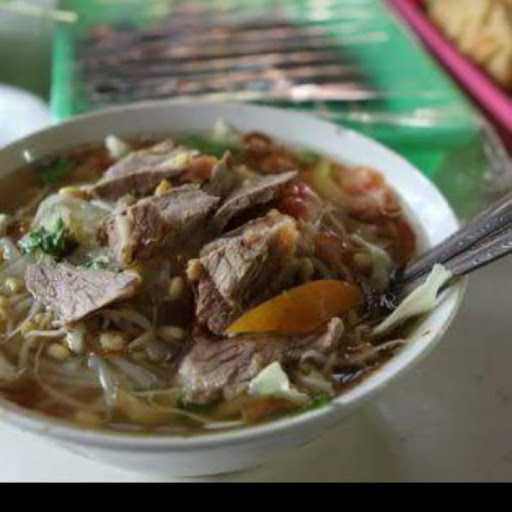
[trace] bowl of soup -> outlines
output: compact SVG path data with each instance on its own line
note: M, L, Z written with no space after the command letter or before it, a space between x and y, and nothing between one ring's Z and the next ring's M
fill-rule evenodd
M442 195L417 169L393 152L367 137L314 117L273 108L236 104L181 104L152 102L107 110L78 117L20 140L0 152L0 401L1 421L53 440L75 452L124 468L184 476L213 474L246 469L268 461L317 438L424 356L441 338L456 313L463 294L464 282L455 283L421 316L380 300L392 280L413 258L457 230L457 219ZM415 295L432 294L450 277L443 268L436 268Z

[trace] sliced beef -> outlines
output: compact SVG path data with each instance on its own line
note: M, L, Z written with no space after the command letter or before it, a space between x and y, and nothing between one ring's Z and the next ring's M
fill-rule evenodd
M333 318L322 330L309 336L293 337L266 334L250 335L242 335L234 338L218 340L204 337L197 338L191 349L182 360L177 376L178 384L182 387L185 401L203 404L224 398L229 400L244 390L250 381L265 367L275 361L280 362L283 366L290 367L299 362L301 357L306 351L314 350L327 355L336 349L343 334L343 322L338 318Z
M185 185L160 196L154 196L142 199L121 211L116 213L106 221L102 231L110 246L119 262L124 265L128 264L134 260L141 260L150 258L162 250L184 253L197 249L203 244L209 232L208 219L220 199L210 195L191 185Z
M297 172L292 171L281 174L264 176L256 176L245 180L240 186L236 187L226 199L216 213L213 221L216 227L220 230L227 226L230 220L245 211L259 205L266 204L276 198L281 190L297 176Z
M175 146L171 140L167 140L152 147L131 153L113 165L106 171L101 180L91 188L91 192L98 197L110 200L116 200L128 193L135 195L143 195L153 190L163 179L177 176L181 174L197 151L190 150Z
M60 263L55 265L39 264L33 264L28 267L25 276L26 286L34 298L53 310L60 320L65 323L76 321L110 303L133 296L141 284L138 274L131 272L115 272L75 267L66 263Z
M205 246L201 251L200 260L206 272L200 281L197 290L196 315L200 323L205 324L213 333L222 334L226 326L248 308L275 294L290 283L295 269L293 262L299 235L295 220L276 211L271 211L264 217L252 221Z
M230 323L235 320L240 313L238 308L231 307L224 299L217 289L212 279L208 275L200 280L198 284L195 303L196 316L199 322L207 326L211 332L221 334Z

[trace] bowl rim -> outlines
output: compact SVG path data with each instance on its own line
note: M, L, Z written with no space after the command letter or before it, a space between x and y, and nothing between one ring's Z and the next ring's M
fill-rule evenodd
M435 332L427 332L422 335L426 340L419 340L396 355L347 391L334 398L327 404L317 409L301 412L265 423L229 430L196 435L148 434L89 429L81 426L24 408L0 396L0 421L26 431L49 436L64 442L77 443L86 446L98 446L113 449L128 449L133 452L168 450L179 451L214 449L225 446L234 446L287 433L300 426L311 426L318 420L337 417L341 410L346 412L372 398L379 391L415 365L419 360L430 352L448 329L460 306L465 292L467 280L463 279L444 292L442 300L451 300L451 307L444 322ZM418 184L427 188L445 210L454 231L459 225L457 218L445 197L416 167L396 152L370 137L356 131L309 114L280 108L241 103L214 103L206 101L188 102L176 102L168 100L149 100L125 105L115 106L92 112L78 115L63 122L39 130L0 149L0 153L16 152L32 140L36 140L43 135L74 125L86 124L99 118L136 111L155 108L217 108L238 109L246 113L257 112L281 113L298 122L302 120L312 120L335 128L340 135L350 135L371 146L387 153L402 165L409 168Z

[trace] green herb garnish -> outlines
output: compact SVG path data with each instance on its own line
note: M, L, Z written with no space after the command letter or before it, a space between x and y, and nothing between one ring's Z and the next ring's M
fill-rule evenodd
M324 406L330 402L332 398L328 395L324 393L319 393L321 394L318 394L313 397L311 402L307 407L308 410L316 409Z
M78 244L66 227L62 218L59 218L51 230L41 227L32 231L18 243L24 253L33 254L39 250L53 257L58 260L72 252Z
M189 134L191 135L185 135L177 139L178 144L182 145L189 148L198 150L202 154L212 155L218 158L222 158L226 151L235 152L240 149L236 144L225 142L221 142L199 135Z
M60 180L70 173L75 164L70 160L62 157L53 161L51 164L47 165L41 166L38 171L38 175L46 185L53 185L57 184Z

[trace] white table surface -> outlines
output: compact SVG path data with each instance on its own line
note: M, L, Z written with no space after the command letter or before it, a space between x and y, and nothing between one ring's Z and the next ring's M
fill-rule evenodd
M222 480L261 481L355 481L480 480L491 481L512 479L512 326L511 288L512 259L508 259L478 273L472 278L462 310L445 338L434 352L407 375L383 392L380 398L348 419L334 431L310 445L290 455L287 459L244 474L223 476ZM66 452L30 435L0 425L0 481L154 481L155 477L120 471Z

